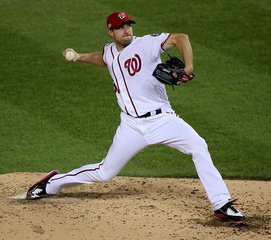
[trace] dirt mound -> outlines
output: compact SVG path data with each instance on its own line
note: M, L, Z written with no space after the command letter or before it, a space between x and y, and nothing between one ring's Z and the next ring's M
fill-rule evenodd
M236 239L270 239L271 233L271 181L253 181L225 180L233 197L239 199L237 207L248 215L248 222L238 225L228 222L223 222L213 217L210 205L207 199L200 181L196 179L171 179L116 177L111 182L92 185L82 185L78 187L66 189L57 197L52 197L34 201L29 201L9 198L23 192L35 182L39 180L45 174L37 173L15 173L0 175L0 239L7 240L12 239L27 239L76 240L80 239L129 240L139 239L148 240L167 240L174 239L178 240L201 239Z

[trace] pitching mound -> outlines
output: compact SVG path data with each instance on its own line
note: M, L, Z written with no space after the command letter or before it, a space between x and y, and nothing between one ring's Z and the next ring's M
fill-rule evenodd
M81 239L128 240L138 239L143 240L167 240L174 239L178 240L215 239L232 240L245 239L270 239L271 233L271 181L245 181L225 180L228 186L233 198L239 198L237 208L248 215L248 222L238 225L228 222L223 222L213 217L210 205L199 180L191 179L165 179L143 178L117 177L107 183L80 186L75 188L66 189L57 197L52 197L34 201L29 201L9 198L21 194L44 175L40 173L14 173L0 175L0 240L19 239L34 240L38 239L77 240Z

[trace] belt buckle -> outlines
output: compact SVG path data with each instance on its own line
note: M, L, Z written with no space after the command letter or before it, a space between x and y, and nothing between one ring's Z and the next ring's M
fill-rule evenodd
M150 112L150 116L154 116L157 115L156 110Z

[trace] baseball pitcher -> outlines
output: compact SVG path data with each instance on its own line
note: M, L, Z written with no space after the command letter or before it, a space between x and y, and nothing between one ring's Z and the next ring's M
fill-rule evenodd
M102 52L78 53L73 49L69 48L62 52L67 61L88 63L103 67L107 67L113 83L118 104L121 111L120 116L121 122L117 129L111 146L105 158L99 163L86 165L64 174L57 171L53 171L31 187L27 193L27 199L38 199L46 196L58 194L63 187L78 184L91 184L99 182L108 181L118 174L131 158L148 146L155 144L164 144L185 154L191 155L198 175L202 183L213 208L214 216L236 222L242 222L246 220L246 216L233 206L234 202L220 174L213 163L205 140L187 123L175 113L170 104L167 94L165 84L176 86L189 82L194 78L193 69L193 56L191 44L187 35L180 33L166 33L147 35L139 37L133 35L133 21L126 12L114 12L107 17L107 31L113 42L105 45ZM176 57L172 57L165 63L161 63L160 54L173 47L177 48L182 57L183 61Z

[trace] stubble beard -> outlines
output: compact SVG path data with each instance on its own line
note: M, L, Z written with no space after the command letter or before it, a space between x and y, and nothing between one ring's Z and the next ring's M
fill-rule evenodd
M124 47L124 48L131 44L133 38L132 35L128 35L126 36L130 38L126 39L122 39L124 40L119 43Z

